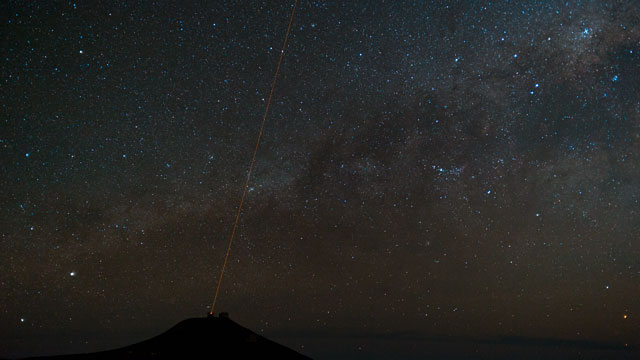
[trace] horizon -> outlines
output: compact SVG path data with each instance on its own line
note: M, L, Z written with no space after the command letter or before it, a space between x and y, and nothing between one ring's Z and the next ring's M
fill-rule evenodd
M283 331L272 333L273 338L267 340L280 339L282 344L303 355L307 351L311 351L323 358L348 359L357 358L368 358L383 359L397 356L403 351L385 349L384 344L390 343L397 347L402 344L413 344L414 351L419 351L410 355L402 354L405 358L421 358L425 356L443 356L448 359L465 358L471 355L480 356L491 355L493 359L510 358L516 355L526 358L544 355L554 358L563 358L563 356L579 355L583 357L594 358L598 356L616 356L626 358L636 353L638 349L627 344L617 344L585 340L574 340L547 338L530 338L514 336L475 338L457 336L427 336L418 332L366 333L341 329L328 330L319 332ZM143 344L156 339L164 344L175 343L176 349L184 345L176 335L185 331L203 331L202 322L194 322L194 320L231 320L230 324L235 324L232 333L236 333L235 326L241 325L230 318L228 313L222 312L220 314L184 319L162 332L149 337L116 345L103 346L79 354L90 354L94 352L120 350L128 352L137 347L136 353L141 351L154 352L160 350ZM344 350L335 354L335 349L325 345L327 341L351 342L351 346L343 346ZM376 356L359 354L363 349L377 347ZM36 356L51 356L68 355L68 352L58 354L41 354ZM210 323L213 329L223 326L221 322ZM309 348L299 345L300 341L310 344ZM355 349L347 348L355 345ZM264 337L269 335L259 334Z

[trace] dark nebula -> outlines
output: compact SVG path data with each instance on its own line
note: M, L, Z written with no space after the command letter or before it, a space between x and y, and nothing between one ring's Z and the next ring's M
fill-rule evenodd
M640 6L636 0L508 1L299 1L246 201L216 307L252 331L314 358L385 358L383 345L406 350L405 359L422 352L415 339L469 339L480 343L497 339L528 343L602 344L612 348L637 347L640 322ZM212 300L294 1L6 1L1 3L0 216L0 358L96 351L125 345L157 335L185 318L206 315Z

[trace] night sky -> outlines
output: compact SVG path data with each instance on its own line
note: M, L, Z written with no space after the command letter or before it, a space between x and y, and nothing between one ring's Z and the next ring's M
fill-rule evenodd
M637 344L640 325L640 11L636 0L588 1L299 1L216 311L228 311L238 323L315 358L335 351L373 356L372 339L395 342L405 334L418 338L490 339L502 337L564 339L586 343ZM94 351L128 344L161 333L184 318L205 316L211 304L294 1L148 1L78 2L10 1L1 4L0 219L0 357ZM318 338L343 348L321 348Z

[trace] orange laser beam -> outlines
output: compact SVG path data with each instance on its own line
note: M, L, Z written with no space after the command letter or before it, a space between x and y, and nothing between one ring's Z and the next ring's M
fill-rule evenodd
M245 182L241 199L236 215L235 220L226 253L225 258L218 282L216 290L210 312L210 316L214 314L215 305L217 300L227 262L229 257L230 251L237 227L248 188L256 157L265 125L266 119L269 111L270 105L277 81L278 75L284 55L286 45L293 22L295 12L297 5L297 0L295 0L291 14L289 24L284 39L280 56L274 77L272 83L265 111L256 143Z

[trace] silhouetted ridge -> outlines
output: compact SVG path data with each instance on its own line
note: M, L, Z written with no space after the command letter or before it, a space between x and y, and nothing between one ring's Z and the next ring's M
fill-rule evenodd
M95 353L33 358L30 359L206 359L243 358L274 357L282 359L310 359L284 346L267 339L241 326L228 318L207 317L209 318L195 318L184 320L165 332L157 336L139 343L117 349Z

